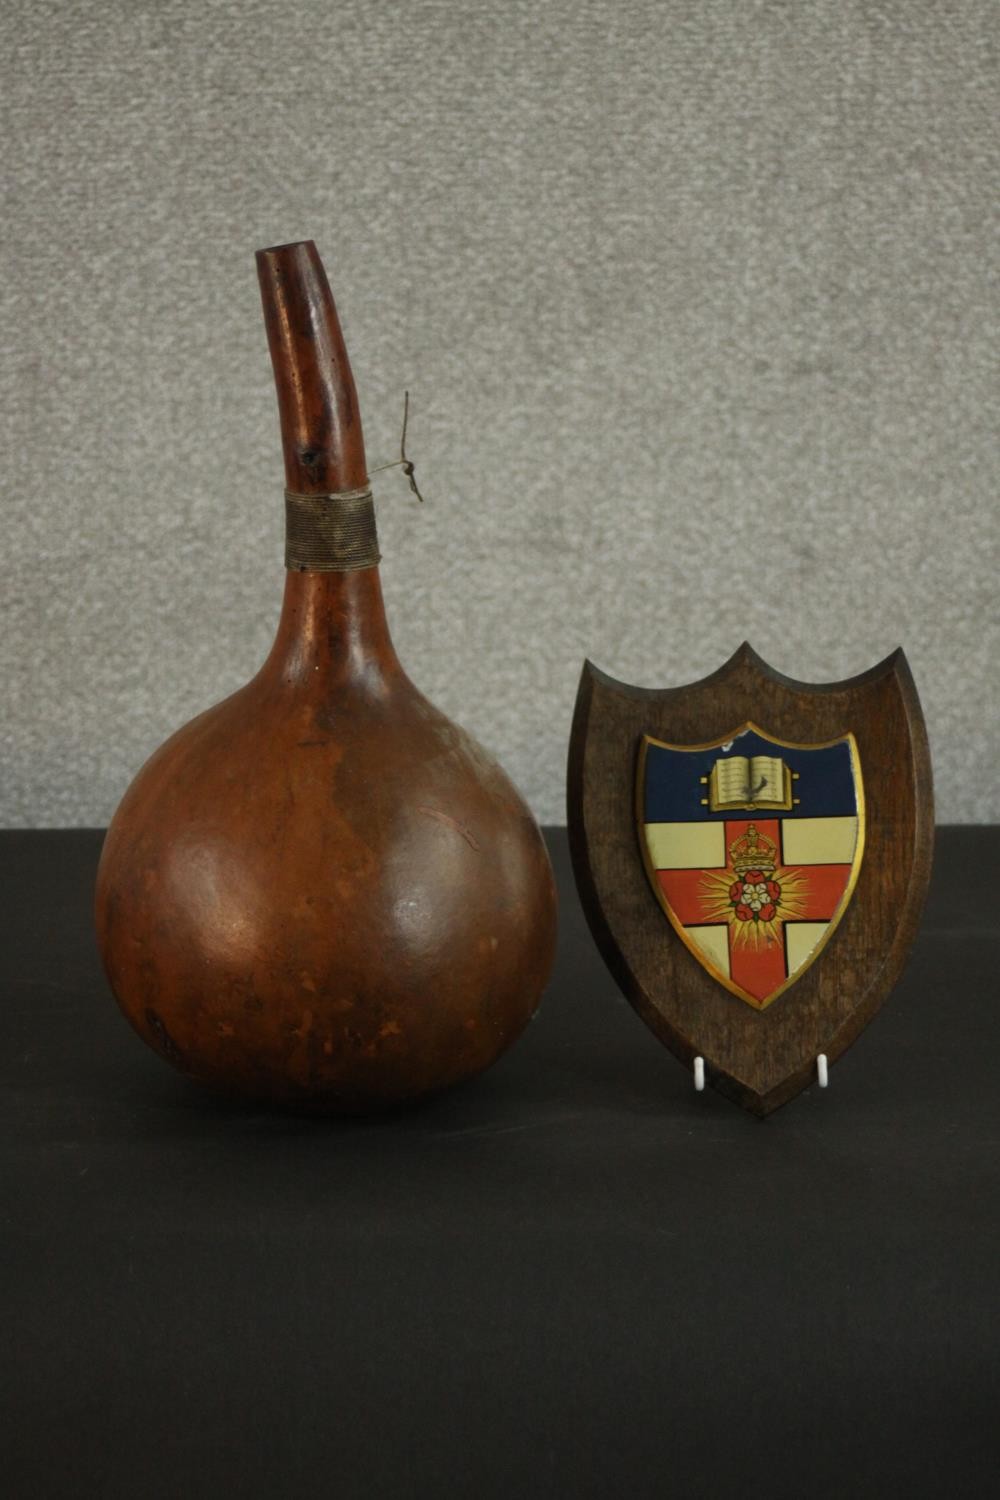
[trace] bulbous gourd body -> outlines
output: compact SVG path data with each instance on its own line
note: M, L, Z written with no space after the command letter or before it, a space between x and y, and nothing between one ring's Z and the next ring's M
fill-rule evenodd
M555 890L548 858L532 815L500 767L419 693L400 667L386 627L377 567L290 570L278 633L268 661L251 683L177 732L138 773L109 828L98 875L97 926L102 955L117 1002L142 1037L171 1062L198 1080L255 1098L318 1110L362 1111L401 1103L436 1091L487 1068L520 1033L537 1005L551 966L555 936ZM352 384L318 256L309 244L269 251L261 275L279 391L288 478L311 495L335 494L366 479ZM339 366L324 399L297 370L299 396L291 420L282 397L283 342L309 336L303 301L328 334L332 317Z

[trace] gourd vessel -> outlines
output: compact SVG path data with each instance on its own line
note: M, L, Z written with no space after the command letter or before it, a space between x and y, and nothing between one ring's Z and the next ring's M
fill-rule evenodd
M474 1075L492 1063L522 1030L537 1005L551 967L557 926L554 881L540 833L525 803L500 767L412 685L393 649L383 607L374 519L358 403L335 307L316 248L310 241L259 251L258 272L278 397L287 484L286 585L276 638L265 664L247 685L179 730L139 771L109 827L97 877L96 920L100 948L112 989L126 1017L151 1048L191 1077L249 1097L312 1110L362 1112L414 1100Z

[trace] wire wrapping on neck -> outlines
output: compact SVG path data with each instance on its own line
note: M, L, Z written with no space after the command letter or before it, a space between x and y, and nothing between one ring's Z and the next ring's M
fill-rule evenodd
M287 569L334 572L346 572L376 566L380 561L372 491L367 488L330 494L304 495L285 490L286 520L285 565Z

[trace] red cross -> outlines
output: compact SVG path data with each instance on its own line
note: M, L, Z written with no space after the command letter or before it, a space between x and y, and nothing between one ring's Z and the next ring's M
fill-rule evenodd
M787 980L788 974L780 915L776 923L778 935L757 946L734 942L735 919L729 922L729 946L730 974L732 981L762 1004ZM852 868L851 864L818 864L814 865L782 865L776 877L779 881L792 872L803 877L797 920L829 921L837 910L849 880ZM661 869L655 872L662 891L677 920L685 927L720 921L704 910L703 870L698 869ZM780 851L780 829L778 819L746 819L724 823L726 852L743 833L753 821L761 838L769 838ZM740 877L728 867L734 881Z

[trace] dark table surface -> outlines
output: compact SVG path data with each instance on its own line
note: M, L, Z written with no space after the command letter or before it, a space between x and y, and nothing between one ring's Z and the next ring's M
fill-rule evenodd
M563 900L558 969L539 1015L519 1044L486 1076L404 1117L372 1123L314 1121L231 1105L199 1090L146 1050L120 1017L98 968L89 905L100 834L81 831L0 834L5 913L2 963L3 1344L0 1486L13 1497L365 1497L965 1495L997 1493L1000 1078L1000 829L941 830L931 897L910 966L888 1005L819 1091L815 1087L764 1123L692 1083L620 998L589 939L572 886L563 831L550 834Z

